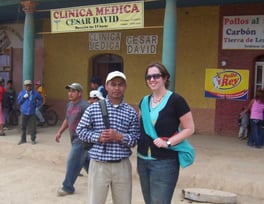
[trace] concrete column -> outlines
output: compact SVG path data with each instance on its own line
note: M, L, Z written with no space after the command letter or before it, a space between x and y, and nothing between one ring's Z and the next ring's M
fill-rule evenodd
M171 81L169 89L173 91L174 91L175 87L175 83L176 59L176 12L176 0L166 0L165 14L164 21L163 40L162 61L162 62L166 67L171 75L170 80Z
M34 79L34 46L35 37L34 22L34 13L36 5L36 3L31 0L22 0L21 3L23 7L23 11L25 12L25 17L24 32L23 51L23 81L29 79L33 81Z

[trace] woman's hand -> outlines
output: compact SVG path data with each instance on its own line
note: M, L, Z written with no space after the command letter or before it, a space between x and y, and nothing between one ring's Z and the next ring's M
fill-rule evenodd
M167 148L168 146L165 139L164 141L162 138L158 138L153 141L154 145L158 147L159 148Z

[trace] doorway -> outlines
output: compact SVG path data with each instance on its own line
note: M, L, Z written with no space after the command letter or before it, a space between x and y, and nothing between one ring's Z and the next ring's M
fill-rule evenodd
M254 91L254 97L255 95L257 90L262 89L264 88L264 60L264 56L263 56L257 60L255 64L255 74ZM259 59L263 59L263 60L260 61Z
M121 56L113 54L102 54L95 56L92 60L92 65L91 72L92 70L91 77L92 77L96 76L100 78L104 85L104 83L108 73L114 71L119 71L123 72L123 60Z

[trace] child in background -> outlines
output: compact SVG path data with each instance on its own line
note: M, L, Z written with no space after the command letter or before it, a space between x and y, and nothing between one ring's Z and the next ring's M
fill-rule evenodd
M247 112L244 106L240 111L238 120L239 124L239 131L238 138L242 139L246 139L248 137L248 133L249 119L249 115L248 110Z

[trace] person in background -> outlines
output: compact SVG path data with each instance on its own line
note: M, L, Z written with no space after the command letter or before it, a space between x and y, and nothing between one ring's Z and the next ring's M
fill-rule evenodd
M263 123L264 102L264 90L257 90L256 94L254 99L251 100L248 106L244 111L245 112L250 111L250 132L251 132L248 138L247 145L250 146L257 148L261 148L263 145L263 143L264 131L262 127Z
M102 84L101 80L100 78L95 76L96 77L92 77L90 81L92 90L96 90L100 91L103 97L105 98L107 94L107 92L103 85Z
M89 103L91 104L98 101L99 100L103 100L104 98L101 93L102 92L100 92L97 90L92 90L91 92L90 90L88 102Z
M36 115L39 121L39 126L43 126L45 124L45 120L43 116L41 111L43 107L44 104L45 106L46 102L46 93L44 88L40 80L36 80L35 83L35 88L39 93L42 96L43 100L43 104L39 107L36 108Z
M124 94L127 87L126 78L123 72L115 71L108 74L105 85L108 94L105 100L107 109L110 128L106 128L104 124L101 108L99 102L95 102L88 107L84 113L77 127L76 131L80 139L84 142L88 142L93 144L91 149L89 150L90 160L88 180L88 204L105 204L109 188L111 188L113 204L131 204L132 194L132 173L131 164L129 158L132 153L131 148L135 146L140 135L139 126L138 115L134 108L133 108L124 101Z
M18 145L25 143L26 143L26 139L27 127L31 128L30 129L31 139L32 144L36 144L36 119L35 114L36 108L41 106L43 102L43 98L42 97L36 90L32 89L32 81L30 80L25 80L24 82L24 86L25 88L18 94L17 101L18 105L20 105L20 111L22 115L22 125L21 129L22 129L21 139L18 143Z
M102 92L100 92L96 90L92 90L91 92L90 90L88 102L90 104L92 104L100 100L104 100L104 98L101 93ZM89 152L87 150L87 153L85 165L86 165L85 168L87 168L87 172L88 172L90 160ZM89 143L88 150L92 147L91 146Z
M141 118L140 122L141 132L137 150L137 168L144 200L146 204L170 204L178 178L180 166L184 168L192 164L194 160L195 155L193 147L188 142L186 138L190 137L194 132L194 123L191 111L187 103L183 97L176 93L169 90L168 91L170 75L165 66L160 63L154 63L147 66L145 73L145 80L148 87L152 92L151 94L144 97L143 98L140 103L140 110ZM179 126L182 129L179 131Z
M4 79L0 77L0 136L4 136L6 135L4 131L4 114L3 107L4 107L3 103L3 99L6 89L5 91L4 85L5 81Z
M239 124L239 129L238 138L241 139L246 139L248 136L249 119L249 115L248 111L245 111L246 108L244 107L242 107L240 112L239 115L239 120L238 118Z
M83 89L82 85L78 83L73 83L65 87L68 91L68 97L69 101L66 108L66 115L64 120L61 126L55 136L55 141L59 143L63 132L68 128L70 136L71 144L71 149L68 156L66 169L66 173L65 178L62 184L62 188L59 189L57 193L58 196L64 196L72 194L75 192L74 184L77 178L80 174L82 167L85 166L88 172L88 165L85 165L87 153L88 152L84 149L83 142L79 140L78 136L75 130L80 120L83 113L89 105L82 97Z
M8 80L7 83L6 92L4 94L3 100L4 118L4 129L8 129L9 121L9 113L13 110L15 110L15 108L16 92L14 88L13 89L13 84L12 80Z

